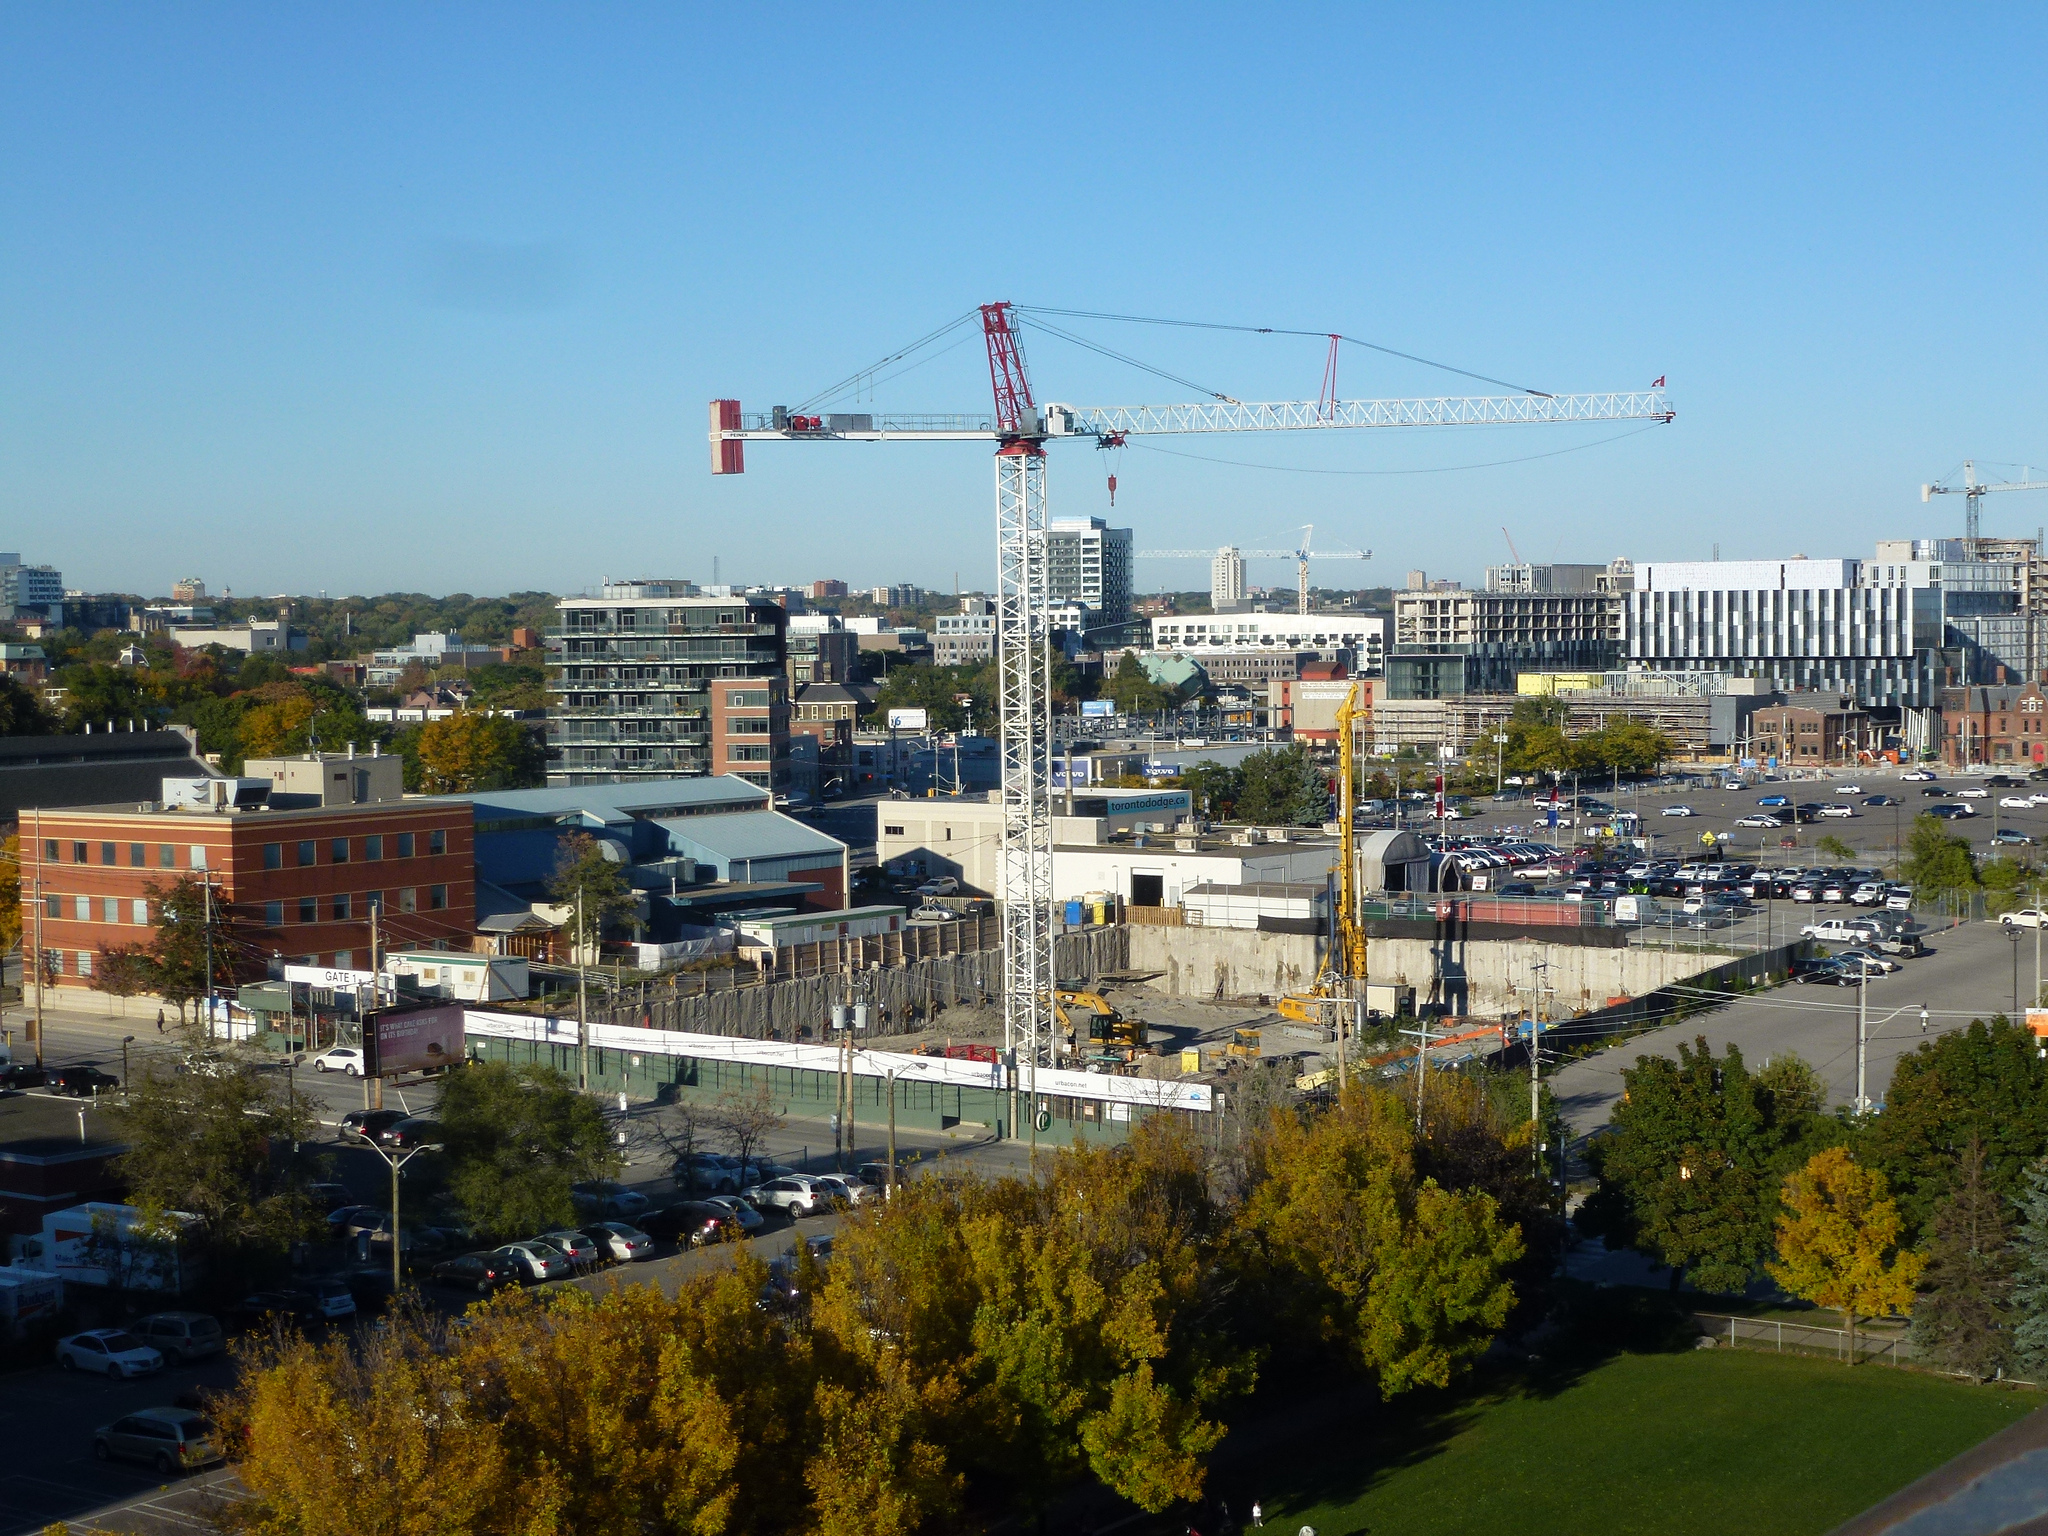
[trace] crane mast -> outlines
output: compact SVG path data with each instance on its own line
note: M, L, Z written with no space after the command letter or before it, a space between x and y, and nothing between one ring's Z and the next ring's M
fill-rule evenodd
M1035 1142L1037 1114L1036 1071L1052 1064L1054 1002L1049 599L1045 581L1046 529L1045 444L1076 437L1114 448L1130 435L1415 426L1526 424L1674 418L1661 389L1598 394L1338 401L1327 369L1324 397L1316 402L1245 403L1226 397L1188 405L1085 407L1035 402L1011 303L980 305L994 407L987 413L793 413L783 407L749 416L733 398L711 401L709 435L713 475L743 474L748 441L980 441L995 446L997 509L996 647L999 677L1002 824L1000 865L1006 1058L1010 1064L1010 1134L1027 1125ZM1348 698L1340 719L1343 811L1340 948L1331 968L1355 985L1365 975L1364 939L1358 924L1352 832L1354 704ZM1305 612L1309 529L1293 556Z

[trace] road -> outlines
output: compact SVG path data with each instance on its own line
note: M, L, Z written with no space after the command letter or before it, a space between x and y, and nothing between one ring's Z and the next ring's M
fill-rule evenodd
M1605 1123L1621 1089L1621 1070L1643 1054L1676 1055L1677 1045L1704 1035L1717 1053L1734 1044L1753 1067L1777 1052L1793 1051L1813 1065L1827 1083L1832 1103L1851 1104L1856 1090L1858 989L1795 983L1714 1006L1677 1024L1622 1041L1600 1054L1562 1066L1548 1080L1574 1133L1582 1135ZM2037 930L2025 930L2015 945L1997 923L1979 922L1928 934L1929 954L1903 963L1897 974L1872 978L1867 993L1866 1081L1869 1098L1881 1103L1896 1061L1930 1037L2012 1009L2015 965L2022 1005L2034 987ZM1929 1012L1928 1033L1923 1036L1919 1011L1924 1003ZM1568 1023L1556 1038L1569 1040Z

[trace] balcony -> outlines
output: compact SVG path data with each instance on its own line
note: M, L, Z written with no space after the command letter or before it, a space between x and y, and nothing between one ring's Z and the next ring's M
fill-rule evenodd
M550 627L543 630L543 639L549 641L580 638L689 638L735 636L773 636L779 627L771 623L734 623L728 624L677 625L641 624L624 627L614 625Z

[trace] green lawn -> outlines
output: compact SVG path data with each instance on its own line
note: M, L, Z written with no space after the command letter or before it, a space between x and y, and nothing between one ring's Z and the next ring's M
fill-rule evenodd
M1289 1536L1308 1523L1322 1536L1465 1536L1490 1529L1524 1536L1742 1531L1745 1536L1817 1536L2048 1401L2040 1392L1979 1388L1905 1370L1723 1349L1615 1356L1575 1376L1430 1407L1398 1401L1312 1437L1299 1437L1224 1475L1243 1501L1264 1499L1268 1529Z

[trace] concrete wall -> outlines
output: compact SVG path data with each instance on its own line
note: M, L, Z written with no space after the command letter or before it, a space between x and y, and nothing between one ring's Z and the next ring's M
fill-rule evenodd
M1552 1016L1602 1009L1610 998L1636 997L1725 963L1727 954L1679 949L1601 948L1512 940L1453 941L1439 944L1429 940L1380 938L1368 941L1368 969L1373 980L1414 985L1418 1000L1431 999L1447 1004L1455 1013L1491 1017L1536 1010L1537 986L1546 988L1545 1000ZM1538 962L1548 962L1548 973L1536 970Z
M1271 996L1312 986L1319 969L1321 941L1317 936L1225 929L1135 925L1128 927L1130 970L1157 973L1148 984L1173 996L1201 998Z

